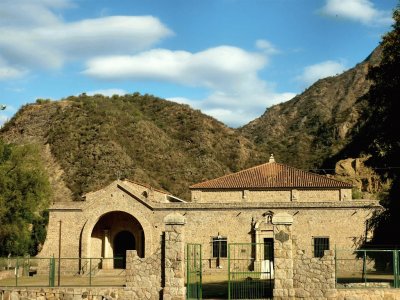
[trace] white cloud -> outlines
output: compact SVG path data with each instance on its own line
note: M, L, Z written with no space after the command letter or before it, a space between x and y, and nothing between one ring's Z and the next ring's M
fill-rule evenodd
M255 42L258 52L249 52L237 47L221 46L194 53L186 51L173 51L165 49L150 49L163 39L174 34L171 30L158 19L152 16L114 16L68 22L63 19L61 14L62 10L73 7L73 1L65 0L3 0L0 9L0 79L6 80L23 76L35 69L58 69L72 61L84 62L86 66L83 74L97 78L111 80L147 80L174 83L179 85L204 88L210 93L202 99L178 99L198 108L233 126L241 125L262 114L268 106L291 98L294 94L289 93L283 94L276 93L274 87L270 86L258 76L258 72L267 66L269 56L278 53L277 48L269 41L261 39ZM109 89L89 92L107 95L118 94L125 94L124 90Z
M99 94L110 97L114 95L126 95L127 93L128 92L122 89L99 89L101 90L96 90L87 92L86 94L90 96L94 95Z
M27 70L22 69L17 67L10 66L3 63L2 62L0 57L0 81L14 79L22 77L28 73Z
M295 79L302 82L308 86L320 79L331 76L334 76L343 72L347 67L341 62L329 60L322 62L316 64L305 67L302 74Z
M261 50L265 53L269 55L275 54L279 53L279 50L270 42L264 39L260 39L256 41L256 47Z
M115 56L99 57L88 61L84 74L97 78L114 80L119 79L125 79L139 80L148 79L172 82L185 85L205 87L214 89L223 87L230 90L241 89L242 86L258 80L256 72L265 67L266 62L265 57L259 54L247 52L239 48L227 46L222 46L195 53L191 53L186 51L172 51L164 49L156 49L129 56Z
M66 8L73 7L73 4L68 0L2 0L0 7L0 26L15 27L38 26L50 26L55 24L59 24L63 20L53 10L65 9Z
M341 18L348 19L353 21L360 22L366 25L387 25L392 23L391 12L389 11L384 11L376 9L371 1L367 0L327 0L325 6L321 10L322 13L326 15Z
M0 105L6 105L6 109L4 110L0 110L0 127L11 118L12 115L15 114L16 110L14 106L3 103L0 103Z
M65 0L40 0L34 1L22 0L14 1L6 0L0 7L0 52L4 61L9 65L19 64L24 69L37 67L44 68L61 68L68 60L85 59L99 55L112 54L133 53L149 48L164 38L174 33L153 16L115 16L84 20L73 22L66 22L52 10L65 8L72 3Z
M187 104L194 108L199 109L204 113L214 117L219 120L232 127L236 127L241 126L260 116L265 110L269 106L292 99L297 94L291 93L278 93L265 89L257 90L250 94L246 94L244 93L233 96L229 95L222 95L217 92L213 93L204 99L192 99L180 97L172 97L167 99L169 100L184 104Z
M0 129L2 125L9 120L9 117L7 115L3 114L0 113Z
M295 95L291 93L281 94L275 93L273 88L259 78L257 72L265 67L267 63L267 57L259 53L248 52L236 47L228 46L221 46L194 53L183 51L172 51L164 49L156 49L129 56L115 56L99 57L88 61L87 67L84 73L89 76L106 80L153 80L173 83L186 86L205 88L209 91L209 95L203 99L190 99L177 96L169 99L182 103L188 104L203 111L232 126L237 126L249 121L262 114L268 106L291 98Z

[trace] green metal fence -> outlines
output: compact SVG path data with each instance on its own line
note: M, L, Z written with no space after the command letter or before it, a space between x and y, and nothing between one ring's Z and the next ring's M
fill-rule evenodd
M187 275L186 285L187 299L202 299L202 244L187 244L186 251L186 277Z
M272 298L273 288L273 243L247 243L243 244L228 244L228 299L268 299Z
M58 286L121 286L125 285L125 269L114 269L120 262L124 258L46 258L14 257L12 258L0 258L0 286L9 287L40 287L47 286L51 287Z
M374 249L356 250L348 250L336 249L335 252L336 284L337 288L393 288L400 288L400 268L399 264L400 254L400 250L378 250Z

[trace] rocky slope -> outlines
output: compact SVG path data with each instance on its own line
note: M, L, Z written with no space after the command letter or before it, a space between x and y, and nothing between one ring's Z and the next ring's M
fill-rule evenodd
M365 79L369 66L379 64L381 52L379 46L367 59L353 68L339 75L319 80L301 94L286 102L268 108L262 116L240 128L240 132L258 146L262 152L274 153L278 160L282 161L294 166L307 169L321 166L325 160L339 152L351 139L351 131L355 132L361 121L360 119L362 112L367 104L362 97L369 89L371 83Z
M50 102L46 101L25 106L17 114L0 132L0 136L8 142L19 143L34 143L42 145L43 155L55 192L55 201L70 199L79 199L80 194L101 188L118 177L125 177L150 184L158 188L162 188L180 197L189 198L188 186L193 183L223 175L255 164L267 160L267 155L259 153L253 143L243 137L236 131L190 107L146 95L133 94L120 97L116 96L110 98L99 95L91 97L84 95L77 97L70 97L61 101Z

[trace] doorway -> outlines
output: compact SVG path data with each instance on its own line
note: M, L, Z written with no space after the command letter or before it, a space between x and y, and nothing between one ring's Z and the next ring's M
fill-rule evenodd
M131 232L124 230L126 231L121 231L115 236L113 244L114 269L125 269L126 265L126 251L129 250L136 250L136 241L134 236Z

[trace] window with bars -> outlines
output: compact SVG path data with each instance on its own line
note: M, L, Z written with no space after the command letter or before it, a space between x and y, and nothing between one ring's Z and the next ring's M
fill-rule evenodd
M315 237L313 238L314 250L314 257L322 257L324 256L324 252L325 250L329 250L329 237Z
M227 238L225 237L213 237L212 240L212 255L214 258L221 257L227 257Z

